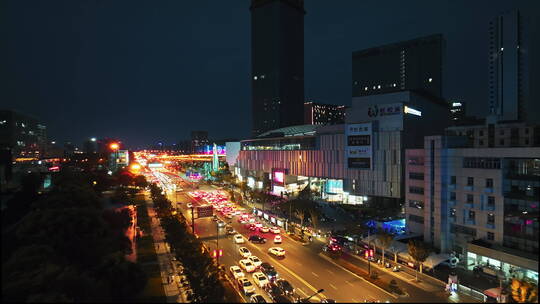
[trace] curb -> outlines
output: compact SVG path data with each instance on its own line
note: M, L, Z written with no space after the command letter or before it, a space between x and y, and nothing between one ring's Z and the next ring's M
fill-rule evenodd
M332 260L332 259L321 253L318 254L318 255L335 265L346 271L359 278L363 281L366 282L380 290L386 294L387 294L395 299L399 298L395 295L391 293L390 293L381 287L367 280L355 273L338 264L333 261Z

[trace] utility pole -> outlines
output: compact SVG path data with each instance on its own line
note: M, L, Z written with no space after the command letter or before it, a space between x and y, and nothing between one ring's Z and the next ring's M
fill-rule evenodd
M216 248L217 253L216 257L217 265L219 268L219 225L217 220L216 222L216 233L217 231Z

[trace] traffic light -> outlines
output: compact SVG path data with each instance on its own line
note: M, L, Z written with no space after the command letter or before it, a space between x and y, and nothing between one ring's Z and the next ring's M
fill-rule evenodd
M217 257L217 252L218 251L214 250L213 251L212 257L215 258Z
M223 256L223 250L221 249L220 248L218 253L220 258L221 257Z
M369 257L369 250L365 250L364 254L365 252L365 258L368 259Z
M374 256L374 252L373 249L369 249L369 257L373 257Z

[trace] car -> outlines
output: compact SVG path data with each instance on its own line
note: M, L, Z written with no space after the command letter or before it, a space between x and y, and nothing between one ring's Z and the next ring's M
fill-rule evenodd
M249 227L249 230L254 231L258 230L257 229L257 227L253 224L252 223Z
M228 219L232 219L233 218L233 214L231 213L229 213L224 216Z
M280 229L279 228L274 226L275 227L270 228L270 231L275 234L279 234L280 233Z
M255 223L256 221L256 219L252 217L251 218L250 217L248 221L250 222L248 223Z
M258 230L263 233L267 233L269 232L269 228L265 226L262 227Z
M245 258L247 258L251 256L251 252L245 247L240 247L238 251L239 251L240 255Z
M249 237L249 241L253 242L254 243L258 243L262 244L267 242L266 238L256 235L252 235Z
M256 268L250 260L246 259L242 259L244 260L240 260L239 263L240 267L244 269L245 271L249 273L249 272L253 272L257 269Z
M227 234L231 235L236 234L236 233L235 229L231 227L227 227L226 231L227 233Z
M282 293L286 295L293 295L295 290L294 289L290 283L286 280L282 279L280 279L275 282L277 286L281 289Z
M220 220L217 221L218 227L224 227L226 225L225 222L224 222Z
M263 224L259 222L257 222L256 221L255 226L259 229L263 227Z
M235 265L230 267L230 271L234 278L235 279L241 278L245 276L244 272L242 271L240 267Z
M285 256L285 250L283 248L279 247L272 247L268 249L268 253L269 253L276 256L277 257L281 257Z
M279 235L275 235L274 239L274 243L277 244L281 244L282 242L282 237Z
M266 262L263 262L259 267L259 271L260 271L265 274L270 281L273 281L279 276L277 272L274 267L270 264Z
M267 302L262 295L258 294L255 294L250 297L250 303L267 303Z
M235 234L233 238L235 243L238 244L244 243L245 241L242 235L240 234Z
M256 266L254 267L259 267L262 263L262 261L256 256L251 255L251 256L247 258Z
M269 283L269 281L267 277L261 272L254 272L252 276L255 283L257 285L262 288Z
M320 304L321 303L335 303L337 302L333 299L328 298L321 300Z
M255 286L246 278L241 278L237 280L238 284L239 287L242 292L244 292L244 294L254 293L255 291Z
M273 283L268 283L264 288L264 289L273 302L282 303L292 302L290 300L284 301L282 300L286 299L283 294L281 290L277 285Z
M192 203L188 203L187 206L187 208L192 208L193 207Z

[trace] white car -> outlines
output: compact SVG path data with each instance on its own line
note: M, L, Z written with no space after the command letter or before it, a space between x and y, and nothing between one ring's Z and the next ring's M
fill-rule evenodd
M242 271L240 267L235 265L230 267L230 271L234 278L234 279L238 279L244 277L245 275L243 271Z
M265 226L261 227L259 231L263 233L267 233L269 232L269 228Z
M280 235L276 235L274 238L274 243L277 244L281 244L282 242L282 237Z
M274 226L274 227L271 228L270 231L275 234L279 234L280 233L280 229Z
M249 218L248 222L249 220L249 223L255 223L256 222L255 218Z
M254 272L256 269L255 265L249 260L247 259L242 259L244 260L240 260L239 263L240 267L244 269L247 272Z
M249 258L251 256L251 252L245 247L240 247L238 251L239 251L240 255L245 258Z
M262 262L257 256L253 256L253 255L247 258L256 266L254 267L259 267L262 263Z
M255 291L255 286L246 278L242 278L238 279L238 285L240 289L245 293L243 294L254 293Z
M245 241L242 235L240 234L236 234L233 238L235 243L238 244L244 243Z
M272 254L278 257L285 256L285 250L283 248L279 247L271 247L270 249L269 247L268 253Z
M257 285L262 288L269 283L269 281L267 277L261 272L256 272L252 274L254 282Z

